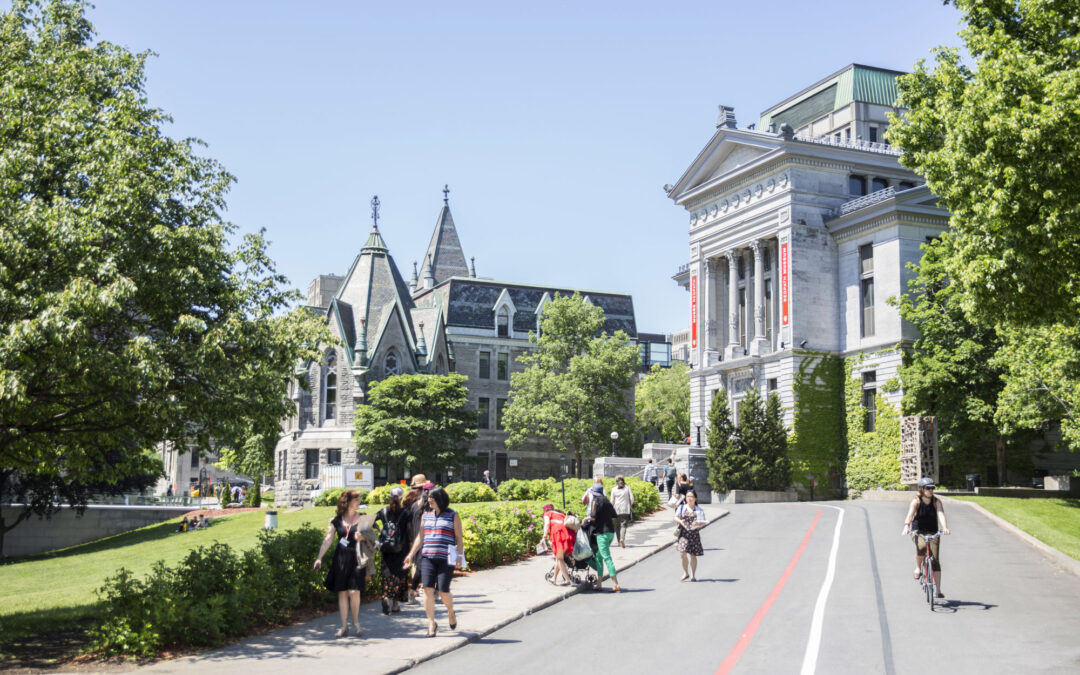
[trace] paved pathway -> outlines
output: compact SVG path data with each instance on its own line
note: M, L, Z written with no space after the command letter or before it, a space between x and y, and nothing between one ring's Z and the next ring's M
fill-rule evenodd
M947 505L952 534L942 543L945 603L932 614L911 577L913 544L899 536L906 504L882 502L838 502L830 504L771 504L730 506L731 514L703 531L706 554L701 560L698 583L681 583L677 552L666 549L619 576L625 592L617 596L583 594L528 617L459 650L418 666L417 673L520 672L523 664L588 664L589 670L625 675L667 673L980 673L1080 673L1080 579L966 505ZM832 568L833 584L823 592Z
M415 664L455 650L472 640L485 636L532 612L574 595L577 591L551 585L543 579L552 564L550 556L539 556L524 561L456 578L452 586L458 622L457 631L449 631L443 606L437 605L438 637L426 638L427 623L422 606L403 605L402 613L382 616L378 602L362 606L360 618L364 636L334 639L333 634L339 625L337 612L309 622L250 639L229 647L171 661L157 663L139 670L160 673L197 672L201 674L249 672L256 669L263 675L282 673L295 674L299 668L316 668L325 672L396 673ZM673 510L665 509L636 523L628 530L627 547L612 550L617 569L624 570L672 544ZM728 514L724 507L703 505L712 522Z

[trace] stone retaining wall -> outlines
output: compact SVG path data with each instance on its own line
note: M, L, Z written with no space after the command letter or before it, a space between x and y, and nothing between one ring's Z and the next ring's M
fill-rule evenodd
M64 506L60 512L47 519L32 515L4 536L4 557L13 557L42 553L96 540L174 518L192 510L192 506L151 506L89 505L80 518L71 507ZM0 508L5 522L12 522L18 515L20 507L4 506Z
M786 491L763 491L733 490L727 493L712 493L713 503L732 504L768 503L783 502L798 502L798 496L795 490L790 489Z

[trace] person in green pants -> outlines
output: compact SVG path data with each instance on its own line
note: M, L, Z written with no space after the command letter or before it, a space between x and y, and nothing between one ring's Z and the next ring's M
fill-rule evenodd
M612 558L610 548L616 532L616 513L614 507L605 495L602 483L594 483L590 488L588 496L589 500L588 516L583 520L583 525L590 528L597 541L597 551L589 561L590 565L597 571L598 577L595 588L599 591L603 589L602 583L605 563L613 585L613 592L617 593L621 591L617 578L617 574Z

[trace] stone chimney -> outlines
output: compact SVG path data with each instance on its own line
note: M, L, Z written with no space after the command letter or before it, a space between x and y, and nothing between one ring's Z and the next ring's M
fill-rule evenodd
M734 107L721 104L719 107L719 114L716 126L717 128L724 127L735 129L737 126Z

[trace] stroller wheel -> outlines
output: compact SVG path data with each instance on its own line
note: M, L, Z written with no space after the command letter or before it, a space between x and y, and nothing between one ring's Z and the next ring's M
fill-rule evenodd
M554 567L545 574L545 580L550 583L554 583L555 571Z

